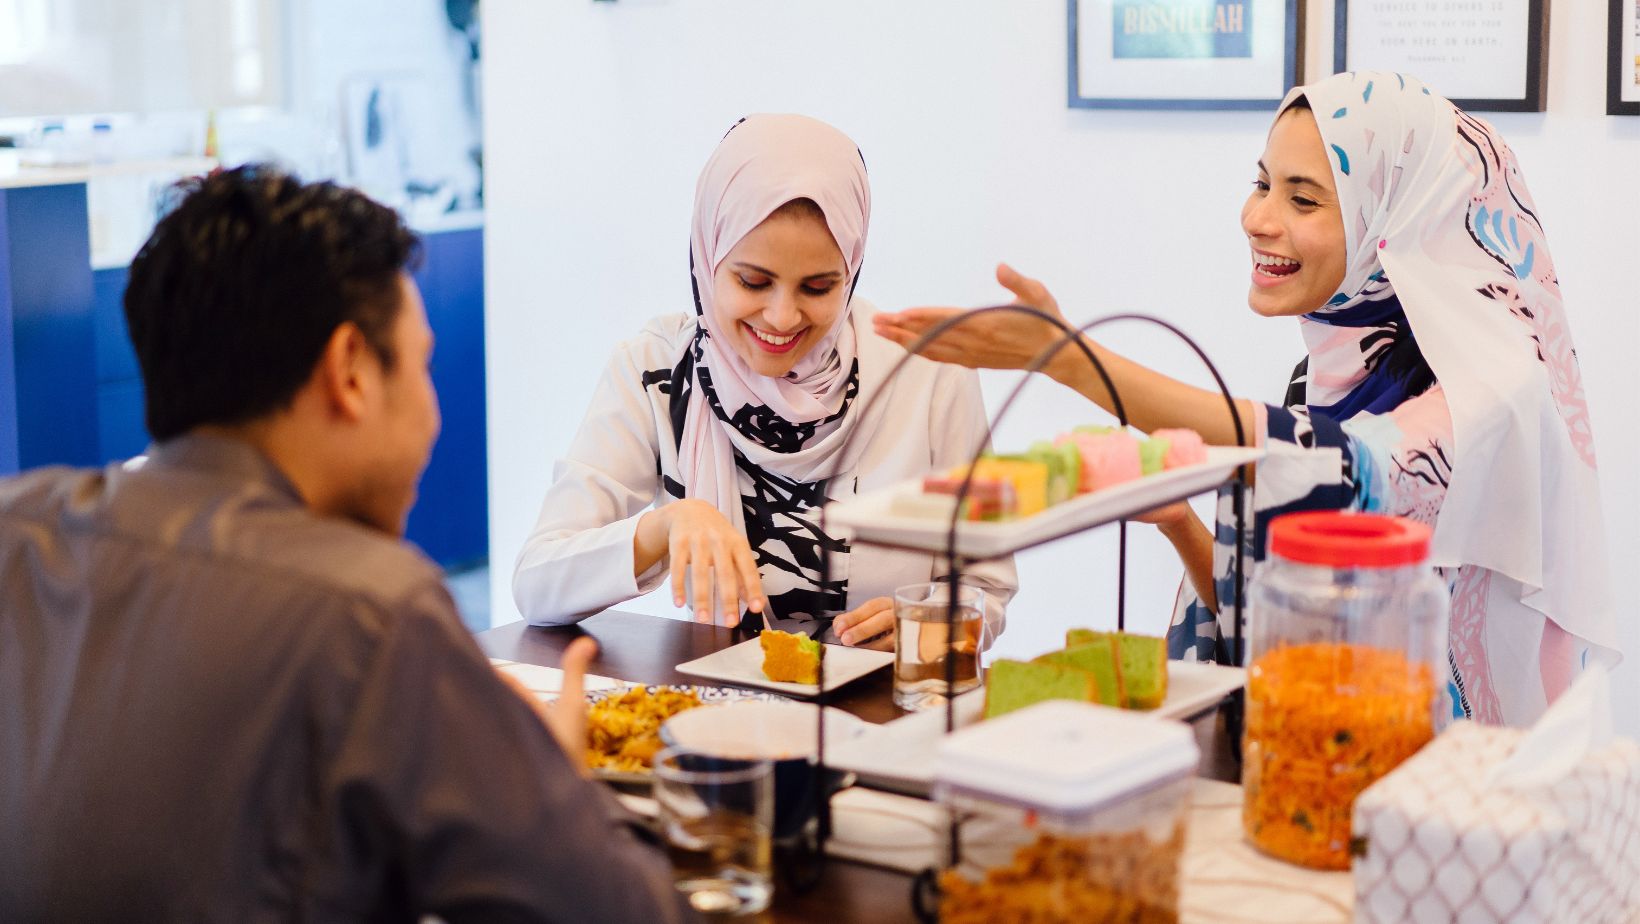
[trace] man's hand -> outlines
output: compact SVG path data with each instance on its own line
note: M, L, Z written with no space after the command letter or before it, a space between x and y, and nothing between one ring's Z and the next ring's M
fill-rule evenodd
M591 637L575 639L564 652L560 667L563 672L562 686L557 701L546 705L518 680L505 672L497 672L501 679L533 707L582 777L590 776L587 760L586 702L584 692L584 679L588 666L597 653L597 644Z
M582 637L571 643L564 653L560 667L564 673L562 686L558 700L543 709L543 717L559 744L584 777L589 775L587 756L587 707L584 692L584 678L588 667L598 650L596 641L589 637Z

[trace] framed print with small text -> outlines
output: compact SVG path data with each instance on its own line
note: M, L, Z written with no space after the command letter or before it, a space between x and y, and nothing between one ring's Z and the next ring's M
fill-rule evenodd
M1335 71L1382 70L1411 74L1465 110L1542 112L1546 106L1549 0L1337 0L1335 15Z
M1610 0L1608 29L1609 41L1607 113L1611 115L1640 115L1640 0Z
M1297 81L1302 63L1303 13L1301 0L1068 0L1068 105L1073 108L1107 109L1236 110L1273 110Z

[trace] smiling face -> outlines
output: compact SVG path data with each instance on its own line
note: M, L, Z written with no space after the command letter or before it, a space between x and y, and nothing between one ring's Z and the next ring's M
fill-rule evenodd
M817 206L803 199L783 206L741 239L719 264L714 276L714 320L722 340L757 374L772 377L785 376L829 332L847 304L848 290L845 260Z
M1323 307L1341 286L1347 269L1347 252L1342 212L1327 153L1314 116L1308 108L1293 107L1280 116L1270 134L1253 191L1242 210L1242 226L1249 239L1253 266L1248 305L1257 313L1266 317L1303 315Z

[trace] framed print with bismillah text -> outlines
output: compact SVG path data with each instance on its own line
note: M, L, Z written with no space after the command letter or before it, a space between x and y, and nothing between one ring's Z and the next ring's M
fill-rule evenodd
M1549 0L1337 0L1335 11L1335 71L1384 70L1412 75L1465 110L1542 112L1546 107Z
M1611 115L1640 115L1640 0L1610 0L1608 29L1609 35L1607 113Z
M1303 14L1301 0L1068 0L1068 105L1074 108L1106 109L1233 110L1272 110L1297 82L1302 64Z

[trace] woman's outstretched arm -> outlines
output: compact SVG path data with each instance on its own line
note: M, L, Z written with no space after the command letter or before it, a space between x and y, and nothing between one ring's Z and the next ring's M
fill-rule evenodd
M1195 429L1209 445L1237 445L1236 428L1222 394L1186 384L1118 355L1084 336L1083 340L1105 368L1120 395L1130 423L1144 431L1170 427ZM949 330L923 352L929 359L977 368L1023 368L1062 335L1059 330L1046 322L1016 314L999 313L980 317ZM1114 403L1102 379L1080 350L1068 344L1042 369L1046 374L1114 414ZM921 307L874 315L875 332L904 346L953 315L964 313L965 309ZM997 281L1014 294L1018 302L1062 319L1057 303L1040 281L1023 276L1004 264L997 269ZM1235 402L1242 423L1243 443L1254 445L1254 413L1251 401L1239 398Z

